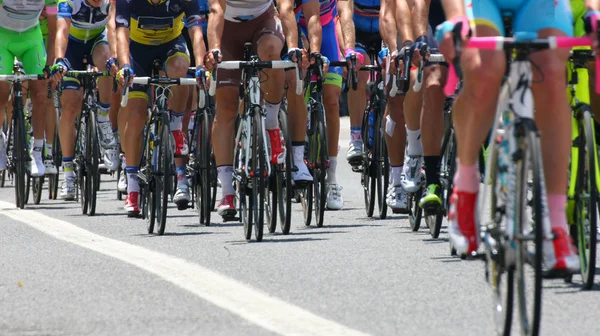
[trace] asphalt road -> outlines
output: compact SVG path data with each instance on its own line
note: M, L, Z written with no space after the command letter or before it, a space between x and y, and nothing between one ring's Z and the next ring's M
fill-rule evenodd
M40 205L28 205L25 211L14 209L14 189L9 185L0 191L0 335L263 335L278 334L301 335L493 335L494 329L491 289L484 279L484 266L482 261L464 261L450 256L445 225L439 240L432 240L426 228L416 233L411 232L406 215L391 215L385 220L366 218L359 177L340 155L338 178L343 187L345 210L327 213L323 228L304 227L300 205L295 203L291 235L266 235L262 243L244 241L242 226L236 222L222 223L215 213L212 218L216 221L211 227L199 226L195 210L178 211L173 206L169 211L166 234L160 237L147 234L144 220L127 218L116 198L114 177L103 175L97 216L81 216L79 204L48 200L46 190ZM544 280L542 335L599 335L600 284L587 293L579 289L577 276L571 285L559 280ZM342 123L341 154L347 150L349 124L346 117Z

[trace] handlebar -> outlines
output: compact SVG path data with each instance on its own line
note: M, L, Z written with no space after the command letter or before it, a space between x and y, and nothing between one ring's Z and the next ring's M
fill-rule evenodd
M251 68L258 69L295 69L296 73L296 91L297 95L301 95L303 86L300 78L297 64L290 61L224 61L217 65L211 74L211 80L209 92L210 96L214 96L216 89L217 73L219 69L228 70L247 69Z
M148 85L196 85L197 83L195 78L179 78L157 77L134 77L131 84ZM124 107L128 105L128 101L129 85L124 90L121 101L121 106Z
M413 55L413 52L408 48L404 48L399 51L394 60L395 64L396 64L397 72L394 76L392 82L392 88L390 91L390 97L394 97L397 93L401 83L402 83L402 89L401 93L405 93L409 91L410 77L410 72ZM403 58L403 62L404 68L402 74L400 67L400 58Z
M47 79L45 75L34 75L14 74L12 75L0 75L0 81L19 81L38 80L45 80Z

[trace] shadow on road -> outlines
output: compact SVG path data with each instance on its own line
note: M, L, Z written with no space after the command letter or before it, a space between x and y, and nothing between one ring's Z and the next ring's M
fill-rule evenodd
M229 241L224 242L230 245L256 245L266 243L277 243L298 242L315 241L319 241L330 240L326 238L284 238L268 239L271 238L279 237L275 235L270 235L264 238L261 242L256 242L255 240L245 241L247 240ZM279 236L284 237L283 234Z

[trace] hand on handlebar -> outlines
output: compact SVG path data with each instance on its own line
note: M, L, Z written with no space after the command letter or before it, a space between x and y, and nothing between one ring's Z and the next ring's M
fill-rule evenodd
M109 71L112 76L116 76L117 73L119 69L118 68L118 62L116 58L112 57L108 59L106 63L106 70Z
M134 70L131 68L129 64L126 64L122 66L122 68L117 72L116 77L117 81L119 82L121 86L125 87L129 87L132 83L135 76Z
M445 59L453 61L456 55L455 43L453 31L459 27L460 27L462 41L461 45L465 46L471 36L471 32L468 17L464 16L457 16L437 26L435 35L436 39L439 43L440 52L444 55Z
M62 58L57 58L59 59L56 59L55 63L50 69L50 75L54 81L58 83L58 82L62 81L63 75L69 70L68 61Z
M312 52L310 55L310 65L314 65L316 61L317 58L320 58L322 60L323 68L323 76L325 76L327 74L330 62L328 58L325 56L317 52Z
M205 56L205 66L207 70L211 72L214 70L218 63L222 62L222 54L220 50L218 49L213 49L209 51L208 51Z
M412 48L411 52L413 53L413 64L417 66L419 66L423 59L427 58L427 54L429 53L428 39L427 36L421 36L416 39L415 43Z

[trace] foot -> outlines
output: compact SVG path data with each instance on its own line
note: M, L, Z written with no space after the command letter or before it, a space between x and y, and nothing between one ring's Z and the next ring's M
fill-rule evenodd
M427 212L433 212L438 210L441 208L442 204L441 196L442 190L441 186L437 184L429 184L427 188L425 195L421 198L419 202L419 206Z
M478 194L454 190L450 199L449 212L448 216L449 222L448 229L450 241L459 255L464 254L471 254L477 250L478 246L478 240L475 219L475 207Z
M341 210L344 204L343 199L341 193L342 187L337 184L327 184L327 191L326 208L330 210Z
M218 203L217 208L217 213L225 219L231 218L235 216L236 215L235 200L235 196L233 195L227 195L223 197L223 199Z
M580 260L571 237L566 230L558 228L553 228L554 239L551 241L544 241L544 263L547 270L545 275L551 277L562 277L579 272L580 268Z
M422 168L422 157L408 157L405 161L404 168L402 173L403 177L401 181L401 184L405 191L412 193L416 192L421 186L422 176L421 172Z
M108 121L104 121L106 122L98 122L99 134L99 139L100 144L103 148L108 149L117 145L117 143L113 133L112 127L110 122Z
M30 172L32 177L40 177L45 175L45 168L44 161L42 157L42 152L41 154L42 148L40 147L35 147L31 152L30 157L31 155L31 163Z
M76 189L76 178L73 176L69 176L71 177L66 177L62 184L61 190L59 195L60 199L68 201L72 201L75 199Z
M120 159L119 154L118 145L115 145L105 149L103 157L105 166L107 170L113 171L117 169L120 163Z
M176 192L174 196L174 202L177 206L178 210L184 210L188 208L189 200L190 202L189 186L185 183L178 183Z
M409 213L408 204L408 197L406 192L401 185L396 185L390 184L386 198L386 204L392 209L393 213L407 214Z
M1 130L0 132L0 171L6 169L7 161L6 137L6 136Z
M280 129L276 129L272 130L267 130L269 137L270 141L271 155L271 164L284 164L285 160L286 149L284 145L284 141L281 135Z
M53 175L57 174L57 168L54 163L52 156L46 155L44 158L45 174L48 175Z
M362 160L363 152L363 142L359 140L354 141L350 142L346 157L347 161L351 163Z
M127 195L124 208L127 212L128 213L128 217L136 217L138 216L140 212L138 204L139 192L132 192Z
M297 170L291 172L291 176L294 182L299 183L313 182L313 178L308 168L304 162L302 162L297 164L296 165Z
M182 131L180 130L173 130L172 133L175 143L175 155L179 156L186 155L190 152L189 151L187 140L184 136Z
M118 191L125 193L127 192L127 179L125 171L123 171L120 176L117 186Z

